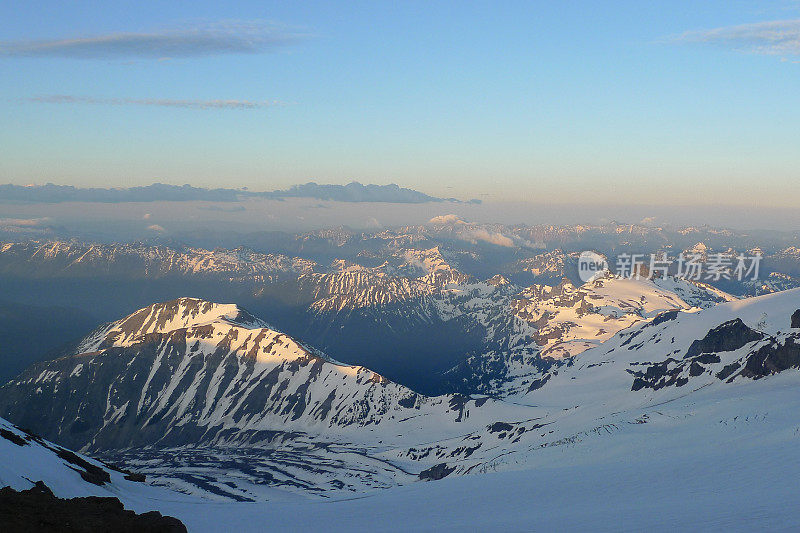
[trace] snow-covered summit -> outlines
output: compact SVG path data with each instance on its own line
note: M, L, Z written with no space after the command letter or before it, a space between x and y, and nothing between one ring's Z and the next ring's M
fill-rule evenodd
M185 297L162 303L156 303L136 311L129 316L100 328L79 344L78 353L95 351L99 349L114 346L128 346L141 340L145 335L171 332L175 330L207 325L217 322L251 328L269 326L234 304L221 304L194 298Z

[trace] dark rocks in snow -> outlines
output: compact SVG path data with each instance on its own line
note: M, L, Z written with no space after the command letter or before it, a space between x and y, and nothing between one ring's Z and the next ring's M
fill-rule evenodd
M650 364L644 371L633 371L629 370L627 371L635 376L631 391L637 391L646 388L657 390L666 386L676 385L679 379L678 377L682 370L682 366L671 366L675 363L679 363L675 359L669 358L662 362Z
M71 451L48 442L36 435L26 430L19 429L25 435L20 435L14 432L4 428L0 428L0 437L4 438L19 446L28 446L32 442L36 442L44 448L53 453L68 464L67 466L78 473L84 481L100 486L111 482L111 478L109 473L101 467L91 463L80 456ZM116 468L106 465L110 468L120 472L138 477L141 474L134 474L129 471Z
M795 343L793 339L787 339L784 344L769 344L762 347L748 357L746 364L740 375L755 379L780 372L792 368L800 368L800 345Z
M545 374L542 378L534 379L531 383L528 389L528 392L534 391L539 389L545 385L550 378L552 374Z
M438 480L442 479L450 474L455 471L455 467L450 467L445 463L440 463L430 468L425 470L419 473L419 479L424 480Z
M690 366L689 373L691 377L695 377L701 375L705 370L703 366L696 362L692 362Z
M415 406L417 401L417 395L410 395L397 401L399 405L405 408L411 408Z
M486 427L490 433L502 432L506 432L510 431L514 428L511 424L503 422L496 422Z
M19 446L25 446L29 444L24 438L14 433L3 428L0 428L0 437L4 438Z
M53 449L57 456L73 465L75 470L79 472L81 478L90 483L100 486L111 481L110 474L101 468L88 462L71 451L61 448Z
M695 340L690 346L685 357L686 359L705 353L713 353L733 351L738 349L749 343L763 338L762 334L753 330L746 325L740 318L726 322L709 331L703 339Z
M791 328L800 328L800 309L798 309L792 314L791 319Z
M105 497L86 497L67 499L57 498L43 482L39 481L29 490L17 491L9 487L0 489L0 523L4 532L79 532L112 531L116 533L177 532L187 532L186 527L177 519L154 511L138 514L130 510L125 510L123 505L117 498Z
M703 364L719 363L721 360L719 356L715 354L711 353L704 353L692 359L695 362Z
M465 408L470 400L471 399L467 396L459 394L455 394L450 398L449 402L449 406L451 410L459 412L458 416L455 421L457 422L461 422L464 416L465 412Z
M737 362L733 362L733 363L726 365L721 371L716 374L716 377L721 380L725 380L737 371L741 366L741 364Z
M681 310L669 310L671 311L666 311L659 314L650 322L650 326L654 326L662 323L676 319L680 311Z

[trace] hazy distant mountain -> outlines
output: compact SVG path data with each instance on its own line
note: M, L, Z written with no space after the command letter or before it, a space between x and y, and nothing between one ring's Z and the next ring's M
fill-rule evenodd
M515 360L545 365L541 358L598 342L631 323L624 315L640 319L646 314L635 301L657 290L671 294L655 310L693 306L705 307L733 297L720 288L670 277L638 285L626 304L605 304L603 298L619 298L613 294L599 295L577 282L574 253L557 250L548 252L463 241L458 228L438 229L419 227L360 234L337 229L296 236L296 254L257 252L248 248L210 250L196 247L137 244L106 245L67 241L5 243L0 249L0 287L10 300L90 308L99 318L109 320L155 301L192 294L205 299L238 302L288 334L350 364L366 366L394 381L428 394L494 392L514 374ZM740 291L766 292L798 286L798 279L764 268L765 279L731 286ZM581 338L586 322L606 320ZM509 232L502 228L484 228L487 234ZM609 317L605 309L617 309L621 316ZM609 287L625 285L610 281ZM555 346L568 340L573 344Z
M231 202L249 198L308 198L346 202L424 203L450 201L457 202L459 200L439 198L393 184L386 185L362 184L354 181L346 185L308 183L293 186L288 189L263 192L249 191L248 189L204 188L187 185L180 186L157 183L151 185L126 188L83 188L66 185L58 185L52 184L23 186L10 184L0 185L0 201L26 203L97 202L101 203L183 201ZM477 199L473 203L480 203Z

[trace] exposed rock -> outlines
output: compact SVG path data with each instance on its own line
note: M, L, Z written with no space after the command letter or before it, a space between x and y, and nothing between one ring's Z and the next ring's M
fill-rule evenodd
M650 325L653 326L676 319L680 311L681 310L669 310L671 311L666 311L659 314L651 321Z
M713 353L733 351L738 349L753 341L760 340L763 336L762 334L749 328L740 318L726 322L709 331L703 339L696 340L690 345L685 358L690 358L703 353Z
M496 422L487 427L487 428L490 433L494 433L503 431L507 432L512 430L514 428L511 424L503 422Z
M800 367L800 345L796 344L793 339L787 339L783 345L777 344L771 344L764 346L749 356L741 375L755 379L780 372L792 368L796 368Z
M14 433L3 428L0 428L0 437L4 438L19 446L25 446L29 444L25 439Z
M4 532L83 532L112 531L116 533L173 532L187 532L186 528L178 519L163 515L156 511L139 514L125 508L118 498L104 497L87 497L67 499L57 498L43 482L39 481L32 488L18 492L8 486L0 490L0 523Z
M695 377L701 375L705 370L703 366L696 362L692 362L690 366L690 370L689 372L691 377Z
M543 378L533 379L528 389L528 392L534 391L539 389L545 385L550 378L552 374L547 374L542 377Z
M421 480L439 480L447 476L455 470L455 467L450 467L445 463L440 463L428 469L424 470L418 475Z
M798 309L792 314L791 321L791 328L800 328L800 309Z

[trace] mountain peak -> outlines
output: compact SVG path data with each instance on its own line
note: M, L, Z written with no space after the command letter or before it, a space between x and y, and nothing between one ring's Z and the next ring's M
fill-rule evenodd
M105 347L125 345L136 339L148 334L162 333L218 322L251 328L268 326L266 324L235 304L221 304L197 298L183 297L165 302L156 303L140 309L120 320L101 327L80 344L79 350L83 352L95 351Z

